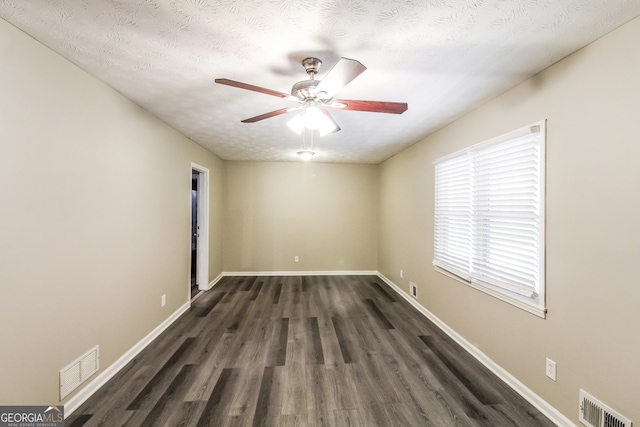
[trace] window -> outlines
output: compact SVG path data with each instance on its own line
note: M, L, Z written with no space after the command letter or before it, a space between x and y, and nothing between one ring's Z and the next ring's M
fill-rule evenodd
M434 265L437 270L501 299L540 316L545 317L544 296L544 176L545 122L543 121L435 160L435 202Z

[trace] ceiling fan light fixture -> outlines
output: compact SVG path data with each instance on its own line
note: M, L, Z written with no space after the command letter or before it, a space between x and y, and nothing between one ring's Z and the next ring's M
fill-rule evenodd
M337 130L335 122L323 111L321 109L318 101L313 100L305 101L305 108L302 114L303 116L304 125L307 129L318 130L321 137Z
M292 119L287 122L287 124L291 130L292 130L299 135L303 133L302 132L305 126L304 120L302 114L296 114Z
M318 130L321 137L335 131L338 129L335 123L320 109L315 101L308 101L305 105L304 112L297 114L286 123L294 132L300 135L304 129Z
M301 160L306 161L310 161L314 155L316 153L310 150L300 150L302 151L298 151L297 153Z
M318 106L318 102L311 100L313 101L306 101L304 110L302 114L303 115L304 123L305 127L309 129L320 129L323 124L323 120L325 117Z
M307 127L310 129L315 129L319 131L320 136L323 136L333 132L338 129L334 121L327 116L323 111L317 110L312 116L313 123Z

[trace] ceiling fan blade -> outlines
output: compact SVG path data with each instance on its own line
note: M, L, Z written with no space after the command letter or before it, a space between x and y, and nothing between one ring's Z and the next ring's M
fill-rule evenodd
M302 108L302 106L298 107L293 107L285 108L277 110L260 115L240 121L243 123L252 123L280 115Z
M337 123L326 109L322 109L321 111L330 121L333 125L334 126L333 130L327 131L329 132L323 133L321 130L321 136L322 136L340 131L341 129Z
M219 79L215 79L215 82L221 84L226 85L257 92L278 97L295 101L300 102L299 98L285 93L261 87L240 82L228 79L223 78Z
M366 67L356 60L345 58L341 58L335 66L328 72L317 86L317 92L324 92L327 94L322 98L326 99L330 99L339 91L359 75L366 70Z
M396 114L401 114L408 109L407 103L391 102L373 101L351 100L343 100L339 99L330 104L332 107L345 110L357 111L374 112Z

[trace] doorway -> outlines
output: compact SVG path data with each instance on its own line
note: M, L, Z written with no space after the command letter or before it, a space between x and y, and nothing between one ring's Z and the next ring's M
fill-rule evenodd
M198 229L197 213L198 211L198 178L200 173L196 170L192 170L192 180L191 203L191 257L190 280L190 290L192 299L199 293L199 287L197 273L197 256L198 244L197 239L199 230Z
M192 299L202 291L207 290L208 286L208 259L209 225L208 221L209 203L208 197L209 179L209 170L192 162L191 175L191 216L190 239L190 274L189 287L190 299Z

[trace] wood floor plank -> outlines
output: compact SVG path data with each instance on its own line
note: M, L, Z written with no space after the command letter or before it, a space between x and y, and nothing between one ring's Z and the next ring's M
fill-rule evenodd
M275 321L272 336L268 353L266 366L284 366L286 361L289 320L288 318L280 318Z
M373 299L368 298L363 300L368 309L369 313L380 328L387 329L394 329L393 325L376 304Z
M305 325L306 318L293 318L289 320L289 330L287 344L286 360L284 365L284 389L282 399L282 405L281 414L285 415L304 414L306 411L306 397L305 393L306 385L306 371L304 368L306 364L305 356L307 344L306 342Z
M360 408L358 398L354 368L354 364L347 364L331 369L327 369L325 374L326 382L326 390L331 397L332 403L331 408L334 410L352 410Z
M294 304L299 304L301 303L302 291L302 287L300 282L296 280L292 283L291 284L291 303Z
M341 352L344 363L354 363L354 354L353 346L350 342L348 338L350 334L349 334L344 320L334 316L332 318L332 322L337 339Z
M488 425L489 421L486 416L483 409L483 405L471 391L447 368L441 360L429 352L425 352L422 359L428 364L429 370L442 385L446 391L444 393L453 397L456 405L450 405L450 408L461 408L465 416L477 423L479 425ZM464 417L456 411L458 418L462 419Z
M385 410L386 417L392 426L426 426L441 427L432 422L430 419L426 417L426 414L417 408L411 403L391 403L382 405L384 412Z
M271 284L269 278L266 279L258 283L260 291L256 296L255 290L251 292L249 300L251 302L245 308L244 316L248 319L266 319L272 317L274 311L272 306L273 296L276 286Z
M284 385L283 390L281 414L286 415L298 415L302 416L306 414L307 410L306 391L307 386L305 365L302 363L291 363L284 367Z
M237 282L236 287L237 291L251 291L251 290L255 283L257 279L257 277L253 276L247 276L249 277L245 277L239 278L238 284Z
M86 417L85 422L87 426L94 425L98 425L102 422L108 423L109 419L113 412L110 408L118 408L124 410L140 391L149 381L155 373L155 369L151 366L144 364L139 359L135 359L101 388L86 402L74 413ZM89 415L94 417L86 418Z
M233 333L237 331L241 323L245 318L244 313L245 315L246 304L243 304L244 300L244 296L238 292L231 292L227 294L232 297L233 301L228 301L223 299L224 303L235 303L236 308L233 313L226 318L228 319L226 332Z
M281 301L279 305L280 317L293 318L300 318L305 317L304 308L302 301L301 282L300 284L301 278L296 276L288 276L283 281L283 288L281 296Z
M347 410L337 410L333 412L334 417L334 421L333 425L337 427L368 427L365 423L364 417L359 409L349 409Z
M186 401L181 403L171 411L171 419L163 426L182 427L196 427L201 415L202 414L207 403L206 401Z
M197 313L194 315L197 317L206 317L215 307L225 295L225 292L210 292L211 298L203 299L205 298L199 298L199 300L203 300L200 307L197 307Z
M180 359L184 357L187 352L193 345L195 338L186 338L180 347L175 351L171 357L137 395L127 408L127 410L138 410L145 407L155 400L165 388L164 384L168 385L180 368Z
M201 361L198 366L198 374L185 397L185 401L192 401L207 400L211 393L222 371L226 366L226 356L236 344L235 336L231 334L222 334L219 339L211 341L213 345L206 358Z
M332 394L330 382L326 367L321 365L305 365L307 386L306 394L307 398L307 415L306 420L308 426L330 426L334 417L333 412L336 408L335 395Z
M259 282L255 282L253 287L252 287L250 300L255 301L260 293L262 289L264 283L265 282L261 281Z
M235 345L227 356L228 360L225 364L226 367L237 367L237 368L259 364L258 365L263 366L267 357L268 348L264 344L267 339L267 335L271 333L268 327L259 326L264 322L260 319L253 318L244 320L239 330L234 334L235 338Z
M362 412L364 416L364 423L366 426L385 427L394 427L387 415L384 409L384 405L379 403L370 402L368 403L363 403L363 408Z
M397 377L388 368L384 361L383 357L376 355L364 358L354 365L354 369L358 395L363 397L362 402L387 403L409 402L410 398L407 391Z
M501 399L494 391L491 387L490 383L479 381L474 381L472 375L474 374L468 370L461 364L452 358L452 354L447 352L432 336L421 336L420 338L451 373L459 380L461 384L471 392L482 405L489 405L501 403Z
M318 318L322 316L323 312L319 309L317 301L318 297L315 291L306 292L302 291L301 309L304 317L313 317Z
M69 427L82 427L90 420L93 415L72 415L66 419L65 420L65 424Z
M399 296L395 303L390 303L384 304L385 301L381 299L375 299L384 307L386 315L393 321L395 328L401 328L408 333L410 332L419 335L430 335L437 327L428 319L421 315L416 315L416 309ZM385 284L380 286L386 287L388 292L394 292Z
M504 403L503 404L491 405L491 410L501 414L500 418L505 420L505 422L522 427L550 427L554 425L548 419L538 412L524 410L524 411L519 408L515 408L511 405Z
M284 378L284 368L280 366L269 366L264 368L263 376L260 387L258 399L252 425L255 427L262 426L278 426L281 414L282 401Z
M431 426L551 427L552 422L510 388L375 275L346 276L249 276L223 277L213 289L200 295L186 312L70 416L67 424L74 426L226 426Z
M397 351L403 355L403 363L397 363L395 373L400 381L404 383L410 394L411 401L421 417L427 419L429 424L437 426L472 425L472 421L466 415L454 397L449 394L445 384L440 383L435 375L431 372L430 367L424 363L423 354L419 349L415 349L409 341L405 339L405 335L396 330L387 331L390 341L395 344Z
M390 302L397 302L396 298L390 294L387 290L385 290L379 282L378 280L371 280L369 283L376 293L387 301Z
M197 365L186 365L183 366L178 374L171 383L165 392L156 403L147 416L140 425L145 427L160 426L167 424L173 425L177 425L177 420L172 421L172 416L175 412L174 408L178 407L183 400L189 386L197 373Z
M279 423L279 427L305 427L309 426L307 419L307 415L306 413L302 415L296 414L285 414L281 415Z
M254 414L258 399L258 394L264 369L261 365L251 365L241 368L239 379L229 407L228 417L237 417L232 420L228 420L227 424L232 425L238 425L242 423L251 423Z
M304 357L306 364L313 364L324 365L324 356L322 344L322 339L320 334L319 325L317 317L307 317L303 319L304 343L305 352Z
M325 316L321 316L317 318L318 320L318 330L322 347L324 362L325 366L332 367L344 364L343 355L335 331L333 323L330 317Z
M219 421L226 418L234 391L235 385L238 380L239 369L224 368L222 371L197 423L197 427L213 427L219 425Z
M279 283L275 285L275 293L274 291L272 303L275 304L279 304L280 302L281 295L282 289L282 283Z

